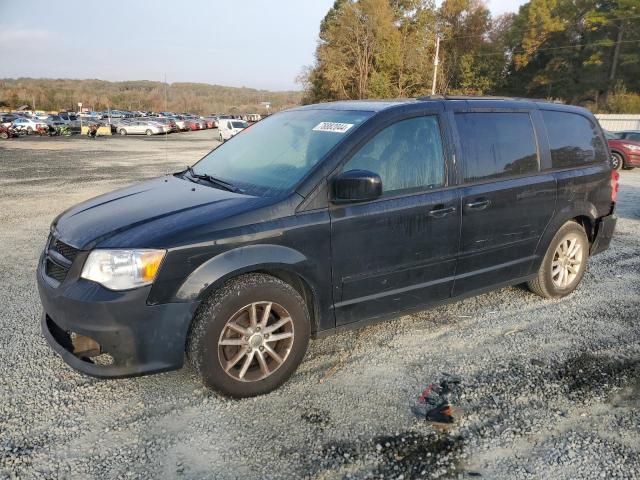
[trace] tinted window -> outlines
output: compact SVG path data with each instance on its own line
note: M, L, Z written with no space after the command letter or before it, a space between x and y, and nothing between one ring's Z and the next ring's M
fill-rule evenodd
M550 144L553 168L564 168L582 165L606 158L606 150L599 136L595 125L586 118L580 115L566 112L542 111L542 115L546 126Z
M627 139L635 141L640 141L640 132L626 132L623 137L625 139Z
M414 189L428 189L443 186L445 182L445 166L442 142L438 121L435 116L413 118L401 121L386 128L380 132L352 157L344 167L344 171L361 169L377 173L382 178L383 193L406 191Z
M456 122L461 142L463 158L462 166L464 181L477 181L538 172L538 159L536 142L531 120L528 113L503 113L495 112L487 113L476 112L472 113L459 113L455 115Z

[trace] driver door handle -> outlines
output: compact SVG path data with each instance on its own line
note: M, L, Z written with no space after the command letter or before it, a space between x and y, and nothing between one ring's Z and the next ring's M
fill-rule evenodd
M457 208L452 206L450 207L445 207L441 205L437 205L433 209L429 211L429 216L436 218L441 218L454 213L457 211Z

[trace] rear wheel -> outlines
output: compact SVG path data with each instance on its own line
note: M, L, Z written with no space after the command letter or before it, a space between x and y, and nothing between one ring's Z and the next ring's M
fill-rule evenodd
M3 131L4 132L0 132L0 138L4 139L8 139L9 138L9 134L7 132Z
M573 220L564 224L555 235L546 253L536 278L527 283L531 291L545 298L559 298L567 295L574 291L582 279L587 265L589 246L588 238L583 227Z
M152 130L148 129L149 130L146 130L145 134L148 136L154 135L153 134Z
M235 397L248 397L266 393L278 387L290 377L302 360L306 351L310 335L310 321L305 302L294 288L279 279L263 274L247 274L231 280L210 296L199 310L191 327L187 347L187 356L205 384L227 395Z
M611 160L612 164L612 168L615 170L621 170L624 166L624 160L621 154L615 153L612 153L612 158Z
M29 135L33 134L34 131L32 127L27 127L26 132L27 130L27 135Z
M125 136L127 135L127 131L125 129L121 129L120 128L119 133L121 136Z

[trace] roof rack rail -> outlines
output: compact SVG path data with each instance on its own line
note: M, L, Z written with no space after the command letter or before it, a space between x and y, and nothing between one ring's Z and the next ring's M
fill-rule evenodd
M512 101L535 102L539 102L564 104L564 102L557 100L540 99L519 97L497 96L454 95L440 94L433 95L429 95L416 98L420 101L437 100L486 100L488 101L493 100Z

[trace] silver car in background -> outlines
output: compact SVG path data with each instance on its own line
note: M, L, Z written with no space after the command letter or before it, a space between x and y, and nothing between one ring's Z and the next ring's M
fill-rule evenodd
M167 129L164 126L156 122L134 119L124 119L116 123L116 132L123 136L130 135L145 135L149 136L166 133Z

